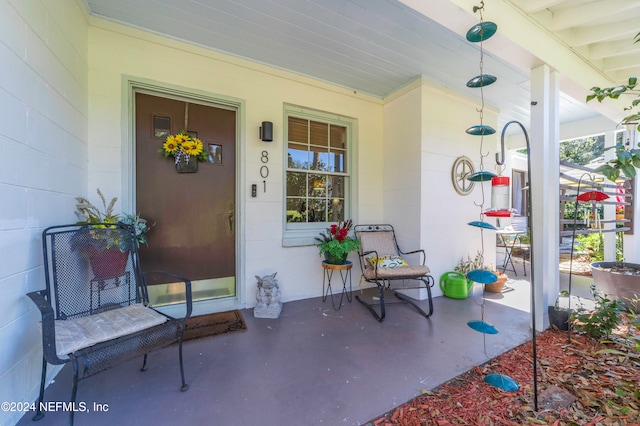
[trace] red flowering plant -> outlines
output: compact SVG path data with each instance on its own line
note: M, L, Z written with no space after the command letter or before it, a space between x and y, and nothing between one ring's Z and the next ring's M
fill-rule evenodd
M349 252L358 250L360 241L349 236L349 233L352 226L352 221L349 220L331 225L328 230L320 233L320 237L314 238L319 243L315 245L319 248L319 255L324 255L327 263L341 264L344 263Z

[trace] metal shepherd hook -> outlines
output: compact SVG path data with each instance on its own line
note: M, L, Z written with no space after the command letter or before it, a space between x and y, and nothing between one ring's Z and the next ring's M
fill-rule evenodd
M532 183L531 178L531 168L530 143L528 134L523 124L515 120L508 122L504 127L501 136L501 150L500 154L496 153L496 163L499 165L504 165L505 155L504 157L505 147L505 133L510 124L515 124L519 125L523 132L525 137L527 150L527 163L528 167L527 176L529 187L527 194L527 224L530 237L530 268L531 290L531 305L532 329L533 366L534 386L534 410L538 411L537 361L536 328L536 310L534 284L534 245L533 230L531 192Z

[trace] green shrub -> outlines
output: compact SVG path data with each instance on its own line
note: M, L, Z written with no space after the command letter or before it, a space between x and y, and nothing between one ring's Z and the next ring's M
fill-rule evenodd
M625 309L621 301L609 299L606 294L597 292L595 288L595 284L591 284L591 292L595 302L595 306L593 310L589 310L581 309L576 312L572 313L572 322L573 326L576 330L584 332L595 338L600 338L609 336L612 330L616 328L621 319L619 314Z
M591 260L596 261L604 261L604 252L603 235L600 233L591 233L593 234L577 235L575 241L574 248L581 252L586 252L590 256Z
M603 235L597 231L596 233L581 235L576 235L575 240L574 249L578 251L587 253L592 261L597 262L604 260L604 242ZM623 261L623 233L619 232L616 235L616 261Z

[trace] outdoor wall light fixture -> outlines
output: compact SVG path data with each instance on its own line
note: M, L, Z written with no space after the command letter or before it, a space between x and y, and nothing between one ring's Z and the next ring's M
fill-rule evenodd
M265 142L269 142L273 141L273 123L268 121L263 121L260 128L259 129L259 136L261 140Z

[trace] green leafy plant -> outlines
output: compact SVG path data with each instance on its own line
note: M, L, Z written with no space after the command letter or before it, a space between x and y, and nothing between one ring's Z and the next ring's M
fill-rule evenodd
M520 235L517 237L521 244L530 244L531 240L529 233L528 234L528 231L526 235Z
M607 295L596 291L595 284L591 284L591 292L595 302L595 306L593 310L587 310L582 308L572 314L572 323L574 328L579 331L584 332L595 338L601 338L609 336L621 320L620 316L625 306L620 301L613 299L609 299Z
M467 255L467 259L461 258L457 265L454 267L454 271L458 272L465 275L472 270L481 269L483 265L482 259L479 251L473 259L470 255Z
M637 77L629 77L626 84L604 88L596 87L591 88L592 93L586 97L587 102L596 99L601 102L605 99L617 99L624 94L629 94L637 97L630 103L632 104L624 109L626 111L632 111L631 114L623 118L622 123L625 124L637 124L637 121L640 120L640 111L633 111L640 106L640 91L637 87L638 83ZM637 34L635 42L640 41L640 33ZM638 130L640 130L640 124L638 124Z
M604 243L602 233L597 233L578 235L575 237L575 241L574 248L579 251L587 253L592 261L604 261Z
M630 114L623 118L622 123L628 125L636 125L638 130L640 130L640 91L638 87L638 81L637 77L629 77L626 84L604 88L596 87L591 88L591 94L586 97L587 102L596 99L600 102L606 99L619 99L622 94L634 96L630 106L624 108L625 112L629 110ZM628 147L623 143L619 143L615 146L604 149L615 149L616 158L597 168L596 171L604 175L610 180L615 182L619 177L621 172L629 178L634 178L636 174L636 168L640 166L640 150L635 147ZM634 38L634 43L640 42L640 31Z
M146 234L150 229L150 227L145 219L141 218L139 214L124 213L118 222L120 223L132 226L134 230L135 236L138 244L144 244L148 246L148 239Z
M98 187L97 193L101 201L103 210L99 208L92 203L85 197L76 197L76 208L75 213L79 220L77 224L123 224L132 226L135 232L136 243L148 245L147 233L153 225L148 225L147 220L141 218L139 214L124 213L118 214L114 212L115 205L117 201L117 197L113 197L107 204L106 198ZM101 234L104 236L98 241L103 245L103 249L120 246L120 233L117 232ZM92 225L95 227L106 227L106 225Z
M600 166L593 171L602 174L614 183L619 178L621 173L631 179L635 177L636 173L636 168L640 166L640 149L634 148L629 148L626 144L619 142L614 146L605 148L605 150L615 149L616 158Z
M333 224L325 231L320 233L320 237L316 237L315 239L319 243L315 245L319 248L319 253L322 257L323 253L328 253L331 257L338 258L346 256L349 252L358 250L360 244L359 240L349 237L349 232L352 226L352 220Z
M633 359L637 364L640 360L640 336L638 333L638 327L640 324L640 317L637 312L638 307L640 302L637 296L633 296L635 297L627 302L627 312L625 313L629 327L624 327L624 332L612 334L611 340L604 340L600 343L607 344L615 344L619 345L620 349L612 348L607 348L597 351L595 355L606 354L612 354ZM640 393L634 385L630 391L634 394L636 398L640 398ZM624 389L620 391L625 392Z
M610 180L615 182L622 173L629 178L634 178L636 174L636 168L640 167L640 149L634 147L630 147L620 141L614 146L606 148L604 150L615 149L615 158L597 168L595 171L604 175ZM605 99L617 99L624 94L635 96L630 105L624 110L632 113L623 118L622 123L629 125L637 125L638 130L640 130L640 102L640 90L638 90L638 81L636 77L629 77L627 84L603 88L597 87L591 87L592 94L586 97L587 102L596 99L601 102ZM635 36L635 42L640 41L640 32Z
M461 258L457 265L454 267L454 271L461 273L466 275L469 271L481 269L488 270L494 272L495 268L491 265L484 265L484 259L481 252L479 250L473 258L469 255L467 255L467 259Z
M590 259L595 262L599 262L604 260L604 243L603 236L600 232L590 234L576 235L575 240L574 248L578 251L587 253ZM623 258L623 248L622 244L623 240L623 233L616 233L616 259L620 262Z

